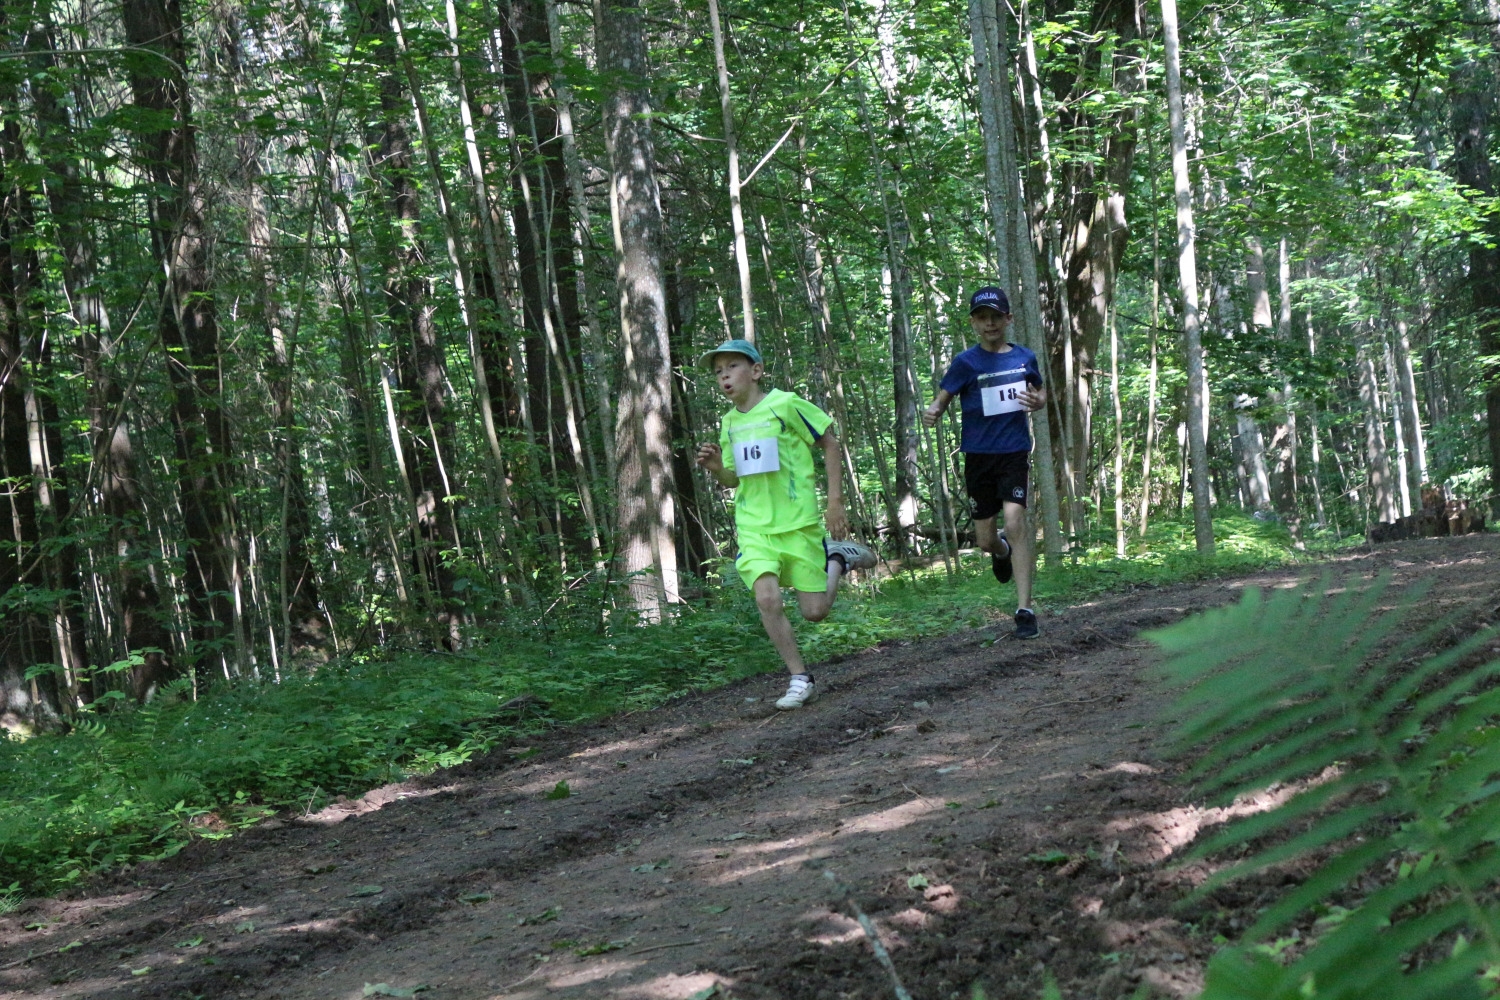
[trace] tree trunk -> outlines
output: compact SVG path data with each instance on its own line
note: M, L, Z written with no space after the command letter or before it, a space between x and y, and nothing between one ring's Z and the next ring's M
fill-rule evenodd
M389 379L382 379L394 451L407 479L414 535L414 568L435 605L428 609L439 628L437 637L448 646L460 642L459 592L445 553L461 553L457 503L447 499L458 494L449 475L455 453L443 348L434 318L427 278L422 273L428 254L420 233L420 209L413 146L405 120L412 103L397 66L399 49L387 0L356 0L352 13L359 33L379 41L373 56L378 65L379 119L366 140L373 175L385 195L390 227L377 226L385 273L384 294L390 341L396 345L396 376L404 396L400 406L390 396Z
M1210 508L1210 488L1207 443L1207 392L1199 319L1195 237L1191 185L1187 161L1176 0L1161 0L1165 46L1166 80L1172 141L1172 158L1178 230L1179 283L1183 301L1182 307L1188 375L1188 446L1191 469L1196 550L1202 556L1213 556L1215 545Z
M618 262L616 281L621 325L621 381L616 423L618 524L615 543L632 608L648 620L661 618L665 605L679 601L674 542L675 515L671 483L671 382L669 333L662 262L662 219L650 120L652 107L647 87L648 67L640 0L595 0L596 32L600 69L612 76L604 110L611 174L610 193Z
M910 235L903 220L891 201L900 199L900 177L886 178L886 155L874 126L861 74L855 75L855 87L862 125L869 143L872 169L880 199L886 244L886 263L890 276L890 332L894 404L893 429L895 456L894 496L887 498L892 519L891 534L899 556L906 557L917 515L916 489L919 470L915 373L913 369L910 306L912 287L906 254ZM882 28L880 74L887 103L886 134L905 129L888 28ZM845 3L844 20L850 46L857 44L852 19Z
M1391 347L1388 341L1383 346L1384 363L1390 400L1390 416L1396 452L1394 464L1397 498L1401 517L1410 516L1413 508L1411 486L1407 463L1407 436L1403 427L1403 414L1408 404L1403 398L1401 382L1398 377Z
M727 182L736 262L739 280L742 318L742 337L754 345L756 341L751 276L741 198L741 184L738 151L724 41L717 0L708 0L708 10L712 35L724 137L727 148Z
M1367 478L1375 506L1375 516L1378 521L1392 523L1397 519L1398 513L1392 482L1392 473L1381 411L1378 382L1370 343L1360 344L1358 360L1359 390L1363 410L1366 438Z
M1125 510L1123 416L1120 387L1121 370L1120 363L1120 349L1116 315L1112 308L1108 325L1110 337L1111 365L1111 397L1114 428L1113 457L1114 516L1116 558L1125 558L1127 544Z
M185 69L186 53L179 0L125 0L121 10L128 44L160 55L128 54L125 58L135 105L165 126L142 135L138 156L153 182L151 239L153 252L165 277L158 327L173 391L173 426L177 459L191 643L188 653L201 678L212 661L226 677L238 673L246 649L232 597L239 588L239 549L232 510L234 453L221 393L221 364L216 300L210 276L210 247L204 217L206 196L198 170L195 129Z
M581 322L573 250L571 198L551 74L540 69L551 58L552 42L544 0L510 0L502 56L511 134L517 153L514 158L512 214L526 338L526 371L535 424L538 405L546 404L548 439L569 445L550 449L559 481L553 488L560 493L566 480L573 480L581 495L591 493L579 427L580 403L571 386L581 363ZM594 543L593 527L572 525L573 518L561 517L567 534Z
M1099 41L1088 48L1086 58L1093 64L1086 70L1110 81L1110 87L1122 102L1108 119L1092 120L1077 111L1077 126L1094 128L1101 139L1098 159L1084 158L1064 171L1066 189L1071 191L1063 267L1073 326L1068 335L1073 353L1071 390L1072 420L1069 430L1074 475L1080 478L1074 490L1081 495L1088 490L1082 478L1090 464L1093 412L1092 375L1114 297L1118 269L1127 241L1126 201L1138 139L1139 102L1130 99L1143 84L1132 50L1140 28L1139 0L1102 0L1093 4L1090 14L1090 34ZM1109 65L1099 65L1106 56L1112 61Z
M615 458L616 454L610 410L611 394L603 327L595 294L589 277L588 254L593 245L590 214L583 181L584 168L577 148L572 119L572 91L561 70L553 79L557 114L576 240L578 292L587 326L586 344L593 361L589 368L594 397L592 408L596 414L608 480L613 483L616 478ZM556 61L562 54L561 30L554 0L543 0L546 7L552 55Z
M290 336L284 325L280 284L272 262L273 237L263 181L260 140L247 109L237 100L235 114L240 130L237 137L238 171L246 223L247 257L253 290L251 320L259 326L265 339L263 367L271 398L275 460L281 487L281 535L277 560L278 625L284 629L281 662L287 662L290 654L327 646L332 635L322 605L310 549L311 526L294 396L296 335L301 311L294 318ZM242 62L243 26L232 10L220 27L221 50L231 75L231 84L237 92L248 84Z
M1487 440L1491 471L1492 516L1500 520L1500 220L1493 211L1488 217L1488 241L1470 241L1468 285L1482 364L1480 375L1487 416ZM1458 182L1484 197L1496 195L1491 172L1487 137L1494 108L1494 75L1473 60L1454 71L1450 93L1455 141L1454 165ZM1496 40L1497 60L1500 60L1500 40Z
M1405 320L1396 320L1393 345L1395 353L1395 363L1401 388L1401 396L1403 407L1403 423L1414 486L1418 491L1428 483L1428 472L1425 436L1421 426L1421 410L1415 382L1407 324Z
M1147 168L1150 185L1149 211L1152 222L1152 283L1151 328L1149 336L1149 363L1147 417L1142 462L1142 491L1139 519L1139 534L1143 540L1147 533L1152 495L1152 466L1156 441L1158 410L1158 335L1161 321L1160 312L1161 271L1160 230L1157 208L1157 164L1154 142L1154 131L1148 125L1148 161Z
M985 137L987 190L991 207L991 219L997 251L998 277L1016 291L1021 310L1020 342L1031 348L1044 361L1048 353L1040 308L1040 289L1033 246L1020 189L1020 177L1016 162L1016 129L1012 114L1006 36L1009 28L1006 16L992 0L971 0L968 12L981 100L981 123ZM1049 566L1063 557L1053 441L1046 412L1031 421L1036 440L1037 477L1044 553ZM1049 391L1055 398L1060 390L1054 384Z
M1299 443L1295 398L1290 379L1282 374L1282 386L1275 403L1282 418L1275 428L1270 448L1272 456L1272 494L1276 510L1290 530L1296 547L1301 548L1301 521L1297 499L1298 474L1297 455ZM1279 241L1278 275L1279 303L1277 334L1279 340L1290 345L1292 334L1292 310L1288 240L1284 235Z
M8 115L0 121L0 480L3 484L4 524L0 531L0 594L6 599L0 613L0 727L11 730L54 723L66 706L66 680L57 672L61 665L48 621L54 602L47 597L50 586L43 520L47 514L49 479L36 475L34 437L37 427L30 347L41 336L42 302L37 285L40 274L31 192L21 179L28 172L20 126ZM14 108L15 89L7 86L0 94L6 109Z

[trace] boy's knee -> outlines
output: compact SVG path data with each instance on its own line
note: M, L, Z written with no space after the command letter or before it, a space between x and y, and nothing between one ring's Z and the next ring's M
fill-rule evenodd
M803 617L806 621L814 623L820 622L826 619L831 612L830 606L825 608L807 609L803 609Z
M772 591L765 591L757 590L755 598L758 609L762 615L775 615L784 613L783 599L779 589Z

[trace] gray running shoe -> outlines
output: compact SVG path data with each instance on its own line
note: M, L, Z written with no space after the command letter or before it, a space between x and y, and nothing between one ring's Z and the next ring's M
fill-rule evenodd
M816 699L816 690L812 676L804 674L792 675L786 694L775 703L778 709L787 710L800 708Z
M869 548L855 541L826 539L824 545L827 556L841 558L846 570L874 568L878 560L876 554Z

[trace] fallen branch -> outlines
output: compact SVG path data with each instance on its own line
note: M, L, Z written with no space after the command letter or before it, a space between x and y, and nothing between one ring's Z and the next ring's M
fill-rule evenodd
M684 941L674 942L657 945L635 950L628 954L639 955L655 951L674 948L694 945L702 943L702 939L694 939Z
M1034 706L1023 711L1020 715L1023 717L1033 711L1046 708L1063 706L1067 705L1084 704L1095 702L1111 696L1108 695L1102 695L1091 698L1083 699L1075 699L1052 702Z
M890 954L881 941L873 923L855 901L849 888L840 884L832 870L825 870L824 875L842 897L842 902L847 904L853 911L879 963L890 977L897 1000L913 1000L912 996L901 983Z

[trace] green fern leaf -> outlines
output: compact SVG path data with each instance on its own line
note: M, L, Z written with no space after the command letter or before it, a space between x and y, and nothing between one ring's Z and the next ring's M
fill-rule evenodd
M1317 870L1263 911L1245 939L1262 940L1294 926L1305 937L1278 960L1244 946L1226 948L1209 964L1203 1000L1464 1000L1494 995L1480 974L1500 966L1500 748L1499 662L1476 664L1475 652L1494 635L1487 629L1464 636L1462 609L1423 628L1411 628L1399 608L1424 608L1425 587L1393 592L1386 578L1362 589L1325 577L1318 583L1267 594L1249 590L1238 604L1196 617L1152 636L1170 655L1163 672L1178 695L1170 711L1173 748L1196 759L1189 776L1220 801L1277 790L1274 806L1233 821L1200 842L1191 854L1195 859L1249 844L1251 852L1208 879L1200 894L1265 868L1319 858ZM1343 918L1323 926L1308 919L1317 906L1337 903Z

